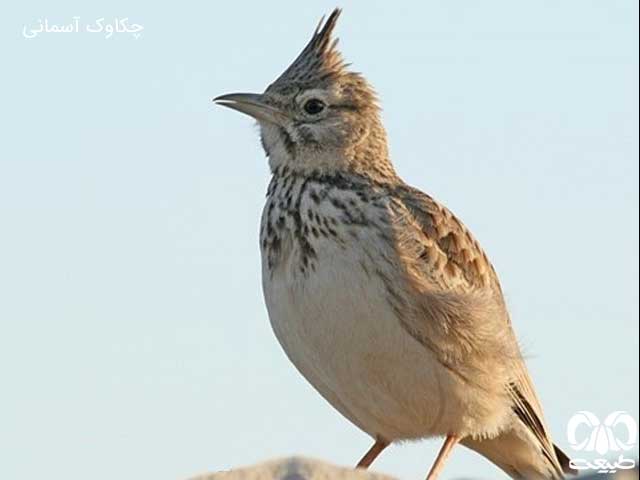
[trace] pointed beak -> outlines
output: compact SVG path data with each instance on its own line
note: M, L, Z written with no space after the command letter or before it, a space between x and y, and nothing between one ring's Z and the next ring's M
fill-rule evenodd
M279 125L283 125L286 120L286 115L280 110L272 106L265 103L263 95L250 93L233 93L219 96L213 99L213 102L219 105L227 107L249 115L259 121L263 121L273 123Z

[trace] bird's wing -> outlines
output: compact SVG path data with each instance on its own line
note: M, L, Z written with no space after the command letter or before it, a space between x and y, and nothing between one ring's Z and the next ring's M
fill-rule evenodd
M422 332L422 336L436 335L433 341L426 340L427 345L443 355L444 362L451 362L456 371L465 371L462 364L471 361L472 367L466 375L486 385L489 380L498 378L502 385L496 385L509 397L515 415L535 438L543 455L562 476L558 453L550 438L544 421L540 402L536 394L513 332L496 272L479 244L464 225L447 209L419 190L403 185L397 189L394 196L405 210L401 218L402 226L398 231L414 230L408 237L401 240L406 268L415 283L421 284L429 304L442 297L446 302L440 313L444 323L450 322L441 332L437 327L423 325L428 331ZM452 352L439 352L443 343L450 342L452 335L459 346ZM483 370L483 366L492 366L486 378L475 369ZM504 370L495 369L495 365L504 365ZM456 311L465 318L456 318ZM485 356L477 360L476 355Z
M434 281L450 288L469 290L490 288L499 291L500 287L496 273L483 250L469 231L449 210L421 191L407 186L400 186L395 193L406 208L426 242L427 248L422 254L422 259L427 261L433 258L440 261L430 270Z

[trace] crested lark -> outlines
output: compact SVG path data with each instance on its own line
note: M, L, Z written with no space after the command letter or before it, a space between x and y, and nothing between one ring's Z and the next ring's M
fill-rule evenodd
M451 212L427 195L400 180L390 160L375 93L362 75L349 71L331 37L340 12L337 8L323 25L322 21L299 56L262 94L235 93L216 97L215 102L257 118L272 174L262 218L260 236L264 296L274 332L291 361L326 400L376 441L357 466L366 468L390 442L441 436L446 440L427 478L435 479L457 442L479 452L514 478L560 479L569 470L568 459L552 442L516 340L495 271L477 241Z

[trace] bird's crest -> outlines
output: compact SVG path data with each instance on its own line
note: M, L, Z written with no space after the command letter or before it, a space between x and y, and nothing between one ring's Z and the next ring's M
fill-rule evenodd
M293 83L307 84L317 82L327 77L339 75L345 71L346 65L337 47L338 39L332 39L332 33L342 10L336 7L325 22L323 16L315 30L311 39L291 65L275 80L274 84Z

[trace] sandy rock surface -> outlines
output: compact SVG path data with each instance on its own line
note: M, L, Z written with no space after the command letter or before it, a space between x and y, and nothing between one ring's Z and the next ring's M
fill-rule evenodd
M234 469L230 471L215 472L194 477L188 480L397 480L396 478L371 471L356 470L352 468L338 467L322 461L301 457L292 457L268 461L252 466Z
M234 469L230 471L213 472L194 477L188 480L400 480L395 477L371 471L356 470L349 468L335 466L323 461L301 457L291 457L268 461L252 466ZM638 469L631 471L621 471L615 475L586 475L578 477L569 477L581 480L638 480ZM448 479L445 471L442 480Z

